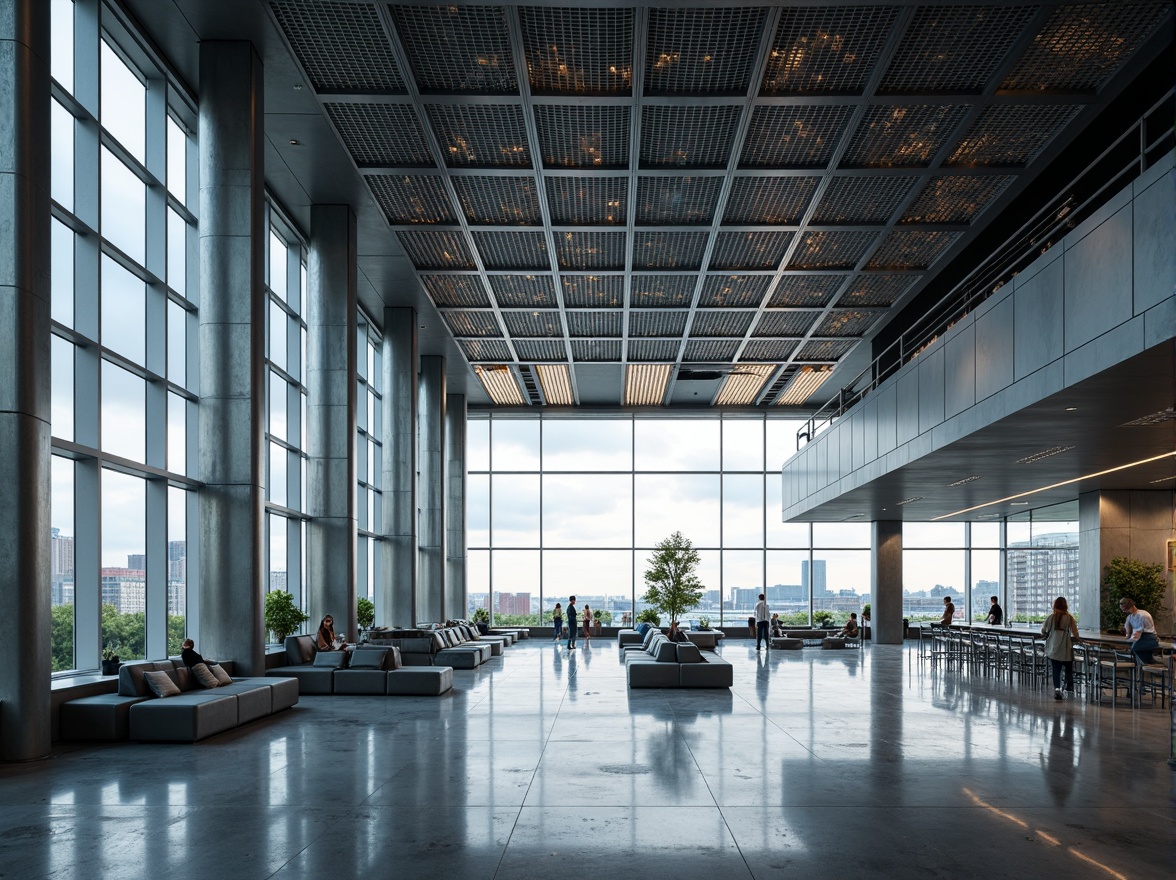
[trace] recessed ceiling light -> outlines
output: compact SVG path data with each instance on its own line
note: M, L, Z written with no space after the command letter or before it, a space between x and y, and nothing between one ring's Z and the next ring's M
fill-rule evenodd
M292 86L294 90L302 90L304 86L300 83L296 83Z
M1147 415L1125 423L1121 426L1151 426L1163 423L1169 421L1176 420L1176 408L1170 407L1168 409Z
M947 485L949 488L961 486L981 479L982 477L978 475L973 475Z
M896 503L898 507L904 505L911 503L921 500L923 500L923 496L913 496Z
M1066 412L1070 412L1077 411L1078 407L1074 406L1064 408Z
M1075 448L1071 445L1069 446L1056 446L1017 460L1017 463L1031 464Z
M1154 480L1149 481L1149 484L1156 484L1173 480L1176 480L1176 474Z
M290 139L289 144L295 146L299 145L300 142L296 139Z
M1027 506L1031 502L1025 501L1011 501L1012 506Z

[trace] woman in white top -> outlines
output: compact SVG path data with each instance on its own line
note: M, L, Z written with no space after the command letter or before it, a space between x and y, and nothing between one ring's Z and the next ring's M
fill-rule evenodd
M593 617L592 612L589 606L585 603L583 614L583 636L585 643L590 642L591 635L591 631L593 624Z
M1055 600L1053 613L1044 621L1041 631L1046 637L1046 655L1050 661L1055 689L1055 699L1062 700L1062 671L1065 669L1066 689L1072 696L1074 692L1073 665L1073 644L1079 637L1075 619L1068 612L1068 603L1064 597L1059 597Z

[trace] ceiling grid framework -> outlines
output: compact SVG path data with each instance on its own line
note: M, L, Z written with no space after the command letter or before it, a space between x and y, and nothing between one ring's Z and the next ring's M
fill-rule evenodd
M722 406L788 404L819 375L822 379L934 278L1020 190L1043 160L1072 138L1115 75L1170 16L1169 4L1152 0L962 4L829 2L799 6L711 1L681 7L637 3L604 7L271 0L268 8L330 122L459 347L498 405L573 405L582 403L579 366L644 364L638 384L645 405L657 405L651 379L666 379L660 405L673 403L675 384L707 371L732 383L706 386L709 403ZM626 403L620 378L615 404Z

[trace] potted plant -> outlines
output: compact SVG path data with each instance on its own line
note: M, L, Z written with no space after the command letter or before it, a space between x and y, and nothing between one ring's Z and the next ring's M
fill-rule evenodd
M707 616L702 616L699 620L699 629L705 631L710 629L710 618Z
M660 616L655 608L645 608L636 615L636 623L649 623L655 626L660 626Z
M1112 559L1104 569L1103 583L1105 587L1101 612L1101 623L1104 631L1122 634L1124 630L1125 616L1119 606L1120 599L1129 595L1139 608L1150 612L1154 616L1159 612L1166 588L1162 565L1150 564L1120 556Z
M602 624L602 612L599 610L593 610L593 633L599 636Z
M822 629L830 627L834 618L833 614L828 611L818 611L813 614L814 625L818 628Z
M358 624L361 629L369 629L373 626L375 617L375 607L373 602L365 597L360 597L357 601L357 620Z
M678 531L657 544L648 561L649 568L643 573L647 589L641 600L665 613L671 621L680 620L684 614L701 602L703 586L696 573L701 560L691 541Z
M484 635L489 633L489 629L490 617L489 612L485 607L476 608L471 616L471 622L476 625L480 633Z
M861 615L863 622L869 622L871 619L871 603L865 603L862 609Z
M264 623L266 628L273 636L275 642L281 644L289 634L297 631L309 618L302 610L295 605L292 595L287 591L276 590L266 594L264 605Z
M101 651L101 673L106 676L117 675L120 668L120 659L117 653L118 646L109 644Z

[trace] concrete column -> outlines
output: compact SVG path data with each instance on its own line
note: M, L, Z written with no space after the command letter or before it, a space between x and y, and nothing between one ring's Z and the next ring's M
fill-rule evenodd
M446 516L446 576L444 613L449 618L467 618L468 593L466 581L466 538L465 534L466 514L465 498L466 476L465 456L466 444L466 421L467 411L465 395L449 394L446 400L446 429L445 433L447 477Z
M45 757L50 751L50 635L51 529L50 506L50 140L49 5L41 0L0 0L0 165L0 481L7 497L0 509L0 618L10 623L20 637L6 639L0 649L0 761L23 761Z
M1104 568L1113 558L1122 556L1148 563L1159 564L1164 568L1168 588L1163 607L1153 614L1158 633L1170 633L1173 628L1173 573L1166 570L1166 544L1176 533L1176 493L1170 491L1120 491L1085 492L1079 496L1079 582L1078 615L1082 628L1101 629L1102 580Z
M264 670L262 591L264 571L265 316L264 117L262 64L251 43L239 41L205 41L200 43L199 133L200 371L200 438L199 477L205 484L200 493L199 534L202 555L199 584L201 618L199 648L204 655L234 660L241 675L261 675Z
M417 615L423 621L444 620L446 560L445 543L445 503L446 491L445 468L446 386L444 357L426 356L421 358L419 386L420 502L419 540L420 544Z
M871 584L872 638L876 644L901 644L903 640L902 622L903 594L902 521L877 521L872 523Z
M376 623L383 626L412 626L416 621L416 592L419 549L417 499L417 446L418 374L417 314L413 308L385 308L382 356L384 387L383 408L382 519L384 538L377 546L383 557L382 580L375 589Z
M357 482L356 463L357 275L356 218L348 205L314 205L311 209L311 238L307 269L307 454L307 514L307 612L314 627L325 614L333 615L338 632L354 642L359 634L356 616Z

